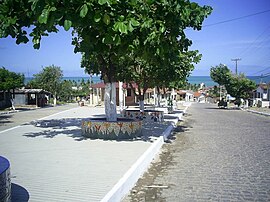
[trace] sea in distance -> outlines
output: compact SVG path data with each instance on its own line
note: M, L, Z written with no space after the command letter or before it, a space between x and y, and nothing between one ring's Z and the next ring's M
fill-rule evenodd
M210 76L191 76L189 77L188 78L188 82L191 84L199 84L204 83L206 87L210 87L212 86L219 85L213 81ZM268 77L264 77L262 78L259 76L247 76L249 79L254 81L258 84L262 82L263 83L269 83L270 81L270 74ZM79 83L83 80L82 79L86 82L88 80L90 80L90 77L63 77L63 80L68 80L75 81L78 83ZM92 76L91 79L93 83L97 83L101 82L101 80L99 76ZM25 80L25 84L26 84L31 80L34 78L32 77L26 77Z

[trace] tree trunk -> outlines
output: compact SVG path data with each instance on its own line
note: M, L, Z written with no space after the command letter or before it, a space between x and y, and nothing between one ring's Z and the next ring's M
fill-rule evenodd
M105 95L104 99L105 103L105 112L107 121L117 121L116 101L116 83L114 82L112 83L106 83L105 88Z
M142 95L139 96L139 101L140 111L143 112L144 112L144 96Z
M140 110L142 112L144 112L144 100L139 100Z
M120 114L122 114L123 108L123 87L122 89L123 82L119 82L119 100Z
M58 105L57 104L56 94L56 92L54 95L54 106Z
M160 92L158 92L157 99L157 106L160 107L161 106L160 101L161 103L161 96Z

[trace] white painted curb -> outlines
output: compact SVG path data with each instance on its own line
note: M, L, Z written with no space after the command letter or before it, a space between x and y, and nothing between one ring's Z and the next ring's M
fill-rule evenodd
M160 136L147 150L136 162L124 175L118 182L105 196L101 201L102 202L110 202L121 201L121 200L133 187L141 175L143 174L150 164L153 158L159 153L160 149L164 142L163 136Z
M147 169L150 164L154 158L160 151L160 149L169 136L171 132L174 128L176 124L172 122L163 133L147 150L124 175L118 182L105 196L101 201L102 202L110 202L121 201L126 194L132 189L138 180L143 174ZM184 112L185 114L189 106L191 106L191 103L187 103L185 110L184 108ZM179 121L180 117L178 117Z
M270 114L268 113L260 112L253 110L251 110L247 109L246 111L257 114L268 116L270 116Z

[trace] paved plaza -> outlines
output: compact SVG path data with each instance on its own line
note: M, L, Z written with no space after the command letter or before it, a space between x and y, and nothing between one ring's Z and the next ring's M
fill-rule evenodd
M81 135L81 120L94 115L100 115L104 114L104 108L84 107L79 107L75 105L69 105L53 108L21 111L16 113L4 114L0 114L0 154L8 159L11 164L12 200L20 202L27 201L41 202L48 201L76 201L80 202L87 201L99 201L105 196L130 168L147 150L155 141L156 137L161 135L170 124L168 121L162 124L145 124L143 130L144 138L130 141L110 141L85 139Z
M251 113L244 111L233 109L229 110L223 109L218 109L216 105L194 103L189 109L187 114L174 136L175 140L168 144L163 145L162 152L159 160L154 162L149 170L139 181L124 201L168 201L173 202L178 201L182 202L194 201L270 201L270 117Z

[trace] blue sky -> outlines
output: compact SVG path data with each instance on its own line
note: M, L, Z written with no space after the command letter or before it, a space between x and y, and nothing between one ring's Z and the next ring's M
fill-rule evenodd
M193 42L191 49L198 49L203 56L201 61L196 67L192 74L195 76L208 76L211 66L215 66L221 63L226 65L233 71L235 71L235 62L230 60L236 58L242 58L238 63L238 72L242 72L248 75L252 76L269 73L270 71L270 0L193 0L202 5L209 5L213 7L213 12L203 23L204 26L201 31L195 31L190 29L186 30L186 34ZM0 66L3 66L12 71L24 73L26 77L30 76L41 71L42 67L48 66L53 64L61 67L65 76L88 76L80 66L80 54L74 54L71 42L71 32L66 32L62 29L57 33L53 33L48 37L44 37L41 42L41 48L38 50L33 49L32 43L16 45L15 40L11 38L0 39ZM253 14L268 10L268 12L248 17L244 17ZM244 18L224 23L220 22L235 19L243 16Z

